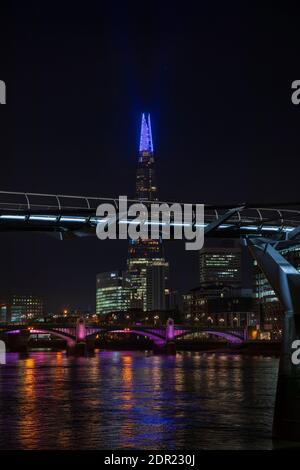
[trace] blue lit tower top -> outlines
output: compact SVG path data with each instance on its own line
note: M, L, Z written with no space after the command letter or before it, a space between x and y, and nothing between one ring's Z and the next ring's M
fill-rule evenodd
M141 127L140 142L139 151L142 152L146 152L153 153L153 144L151 126L150 114L149 112L147 118L143 112L142 116Z
M155 173L155 163L153 149L153 145L151 125L150 114L148 113L143 113L141 121L141 129L139 151L139 155L136 182L136 198L142 200L157 200L157 187Z
M132 300L131 298L132 307L139 308L148 309L148 303L151 297L147 289L150 289L147 283L148 268L153 264L157 265L160 261L164 266L165 260L163 254L163 249L161 239L150 239L145 240L140 238L137 240L131 240L128 250L128 258L127 263L132 292ZM141 129L139 151L136 176L136 199L143 201L158 201L158 192L155 171L155 164L150 116L150 113L143 113L141 119Z

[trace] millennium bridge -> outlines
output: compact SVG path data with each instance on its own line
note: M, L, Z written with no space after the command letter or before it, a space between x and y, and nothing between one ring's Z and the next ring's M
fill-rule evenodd
M135 223L134 218L119 212L119 199L82 196L75 196L55 194L24 193L0 191L0 231L30 231L52 233L61 239L65 239L90 235L96 235L96 228L99 223L108 225L113 222L120 224L128 224ZM294 231L300 224L300 203L287 203L274 207L273 205L240 203L235 205L205 205L204 221L203 225L205 236L227 238L233 238L259 236L270 237L277 240L294 240L298 235L298 231ZM141 203L147 206L153 203L184 206L189 206L194 218L197 204L192 204L168 202L131 200L127 199L128 204ZM110 204L115 208L116 216L112 221L107 217L97 217L97 207L103 204ZM162 232L166 223L162 221L149 221L148 225L157 224ZM170 227L181 224L172 219L172 214L170 214ZM197 224L195 219L191 225L196 228ZM183 221L181 226L187 225Z
M203 228L205 237L238 238L245 244L265 275L283 306L285 311L282 341L273 426L273 435L277 438L300 441L300 365L292 363L293 345L300 344L300 274L281 254L281 249L300 243L300 202L271 204L259 203L241 203L229 205L205 205ZM51 234L62 240L89 235L95 235L98 224L110 225L111 223L126 224L134 223L133 219L119 211L119 200L95 197L12 192L0 191L0 232L30 231ZM97 217L97 206L108 203L115 208L116 217ZM193 228L197 228L196 211L196 204L189 205L193 216L191 224ZM170 229L179 223L170 217ZM161 221L157 221L159 229L163 232L165 224ZM154 201L143 201L143 205L151 205ZM128 203L141 203L141 201L128 201ZM75 335L70 334L70 340L74 340ZM155 332L157 343L160 335ZM164 341L167 333L160 338ZM183 207L184 203L176 203ZM85 326L81 325L83 331Z

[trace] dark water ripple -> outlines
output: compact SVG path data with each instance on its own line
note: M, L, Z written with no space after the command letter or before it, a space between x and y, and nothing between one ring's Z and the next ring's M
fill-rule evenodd
M159 356L147 355L141 352L101 352L90 358L67 358L65 353L36 352L22 358L18 354L8 353L8 364L0 367L0 449L129 449L272 449L271 431L278 363L277 359L269 357L246 357L238 355L191 353L187 352L173 356Z

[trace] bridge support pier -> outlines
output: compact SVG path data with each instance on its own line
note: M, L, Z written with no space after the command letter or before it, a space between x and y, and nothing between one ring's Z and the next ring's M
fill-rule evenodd
M292 353L296 350L291 347L295 340L300 340L300 314L286 313L284 320L283 334L279 367L276 396L273 424L273 437L283 440L291 440L300 441L300 365L294 365L291 359Z
M76 341L72 342L67 345L67 354L75 356L85 356L89 353L94 353L94 341L89 338L87 340L85 322L84 318L78 318L76 326Z
M166 349L166 353L170 355L175 355L176 353L176 345L175 341L171 341L167 342L165 347Z
M17 341L17 344L18 352L22 352L27 353L28 351L28 345L30 334L28 331L22 331L20 335L16 335L19 336L19 341Z
M176 345L174 340L175 338L175 333L174 320L170 318L167 321L166 328L165 339L158 343L159 342L155 343L154 344L153 350L155 354L176 354Z
M68 356L82 356L93 355L94 353L94 346L89 341L87 342L81 342L69 344L68 343L66 351Z
M173 342L167 342L158 344L156 343L153 344L153 353L159 355L172 355L176 354L176 346L175 342L171 341Z
M295 349L293 344L295 340L300 340L300 273L270 244L258 239L248 239L248 246L251 253L264 273L284 307L285 312L280 359L274 416L273 423L273 437L282 440L300 441L300 364L294 364L291 357L300 344Z

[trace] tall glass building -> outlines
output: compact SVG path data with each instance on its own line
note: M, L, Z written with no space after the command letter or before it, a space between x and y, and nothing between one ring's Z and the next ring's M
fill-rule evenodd
M129 244L127 265L128 273L130 279L132 292L132 307L137 308L141 308L146 311L151 310L153 305L161 305L163 309L164 302L158 302L158 298L163 296L166 285L166 274L168 270L168 263L165 261L161 239L156 240L150 239L145 240L139 239L135 241L131 240ZM155 164L150 114L146 115L142 115L138 164L136 176L136 199L143 201L158 201L158 191L155 170ZM153 266L161 266L161 269L156 269L155 283L153 280Z
M131 292L129 279L125 272L117 270L115 271L104 272L97 275L96 282L96 314L102 316L112 312L127 311L130 307L130 300Z

